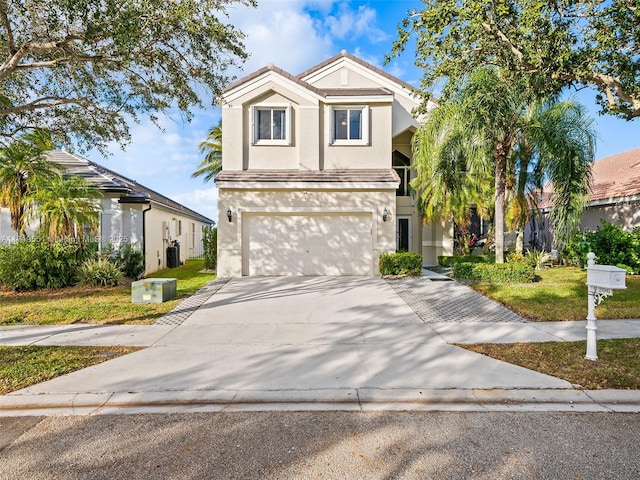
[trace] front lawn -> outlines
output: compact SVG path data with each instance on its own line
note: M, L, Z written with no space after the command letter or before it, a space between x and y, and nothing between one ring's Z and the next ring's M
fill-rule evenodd
M140 347L85 347L69 346L65 347L51 346L0 346L0 395L4 395L10 392L66 374L140 349Z
M204 265L204 260L188 260L186 265L153 273L149 277L158 278L177 278L177 298L161 304L131 304L131 286L105 287L77 287L16 293L8 291L0 291L0 325L47 325L80 323L101 324L152 324L159 318L170 311L184 298L194 293L206 283L216 278L214 273L200 273Z
M583 320L587 317L587 301L586 270L570 267L556 267L538 272L539 281L527 284L472 283L471 288L486 296L495 300L522 316L531 320L538 321ZM597 319L611 319L640 318L640 276L626 276L627 290L617 290L596 309Z
M640 389L640 338L624 339L598 340L597 344L599 360L595 361L585 359L586 341L568 342L458 345L463 348L500 360L563 379L584 389Z

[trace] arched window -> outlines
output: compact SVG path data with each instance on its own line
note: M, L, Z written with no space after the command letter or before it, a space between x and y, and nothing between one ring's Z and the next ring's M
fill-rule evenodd
M409 182L411 181L411 171L410 166L411 162L408 157L398 151L394 151L392 155L392 165L394 169L398 174L400 178L400 183L395 196L410 196Z

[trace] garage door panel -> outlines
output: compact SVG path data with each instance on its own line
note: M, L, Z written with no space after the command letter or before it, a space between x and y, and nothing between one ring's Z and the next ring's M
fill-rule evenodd
M291 214L289 215L250 215L246 216L245 243L245 253L248 257L248 275L370 275L372 254L371 249L371 214L320 214L314 215Z

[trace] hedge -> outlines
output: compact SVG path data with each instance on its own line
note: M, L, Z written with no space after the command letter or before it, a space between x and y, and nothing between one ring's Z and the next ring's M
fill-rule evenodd
M412 252L398 252L396 253L385 253L380 256L379 264L380 274L383 275L401 275L420 276L422 271L422 255Z
M438 261L439 265L448 267L452 266L456 263L466 262L469 263L493 263L495 260L495 254L481 255L463 255L455 254L452 256L438 256Z
M513 263L495 264L481 263L462 262L453 264L453 277L459 279L484 281L498 283L530 283L535 281L535 271L534 267L528 264L520 263Z

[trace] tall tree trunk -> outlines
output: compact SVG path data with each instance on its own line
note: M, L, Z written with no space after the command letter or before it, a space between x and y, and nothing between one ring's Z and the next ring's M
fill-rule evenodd
M495 179L495 197L494 204L495 206L494 217L495 245L496 263L504 263L504 223L506 182L507 166L507 155L509 151L510 142L504 140L497 144L494 151L494 156L496 164Z

